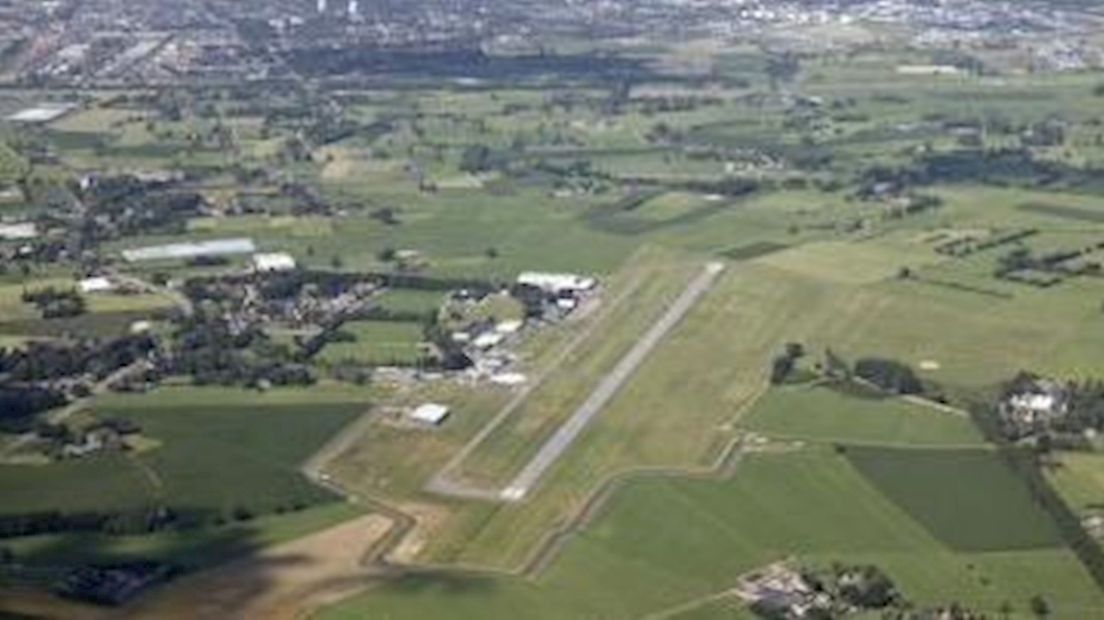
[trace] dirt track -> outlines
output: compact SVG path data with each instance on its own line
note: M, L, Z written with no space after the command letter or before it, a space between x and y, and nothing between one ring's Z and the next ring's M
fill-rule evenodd
M122 617L131 620L227 620L240 619L291 620L305 617L320 606L343 598L361 589L368 572L361 562L365 553L388 532L393 524L387 517L371 514L300 539L264 550L256 556L233 562L224 566L183 578L138 604Z

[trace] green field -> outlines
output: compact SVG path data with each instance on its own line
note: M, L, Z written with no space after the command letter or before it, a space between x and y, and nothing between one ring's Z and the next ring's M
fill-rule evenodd
M1094 513L1104 506L1104 455L1093 453L1069 452L1061 454L1053 468L1047 470L1048 477L1071 508L1078 513L1090 512Z
M966 416L948 413L902 400L873 394L858 396L825 386L792 386L773 389L758 402L742 423L746 428L772 437L823 442L846 442L908 445L983 444L983 439Z
M1060 547L1061 541L1048 515L1038 507L1023 484L1014 478L991 450L893 450L875 447L847 447L847 458L872 484L946 545L962 552L977 552Z
M423 339L423 326L417 323L386 321L355 321L343 325L341 330L353 338L352 342L336 342L328 344L319 354L318 359L325 363L335 364L349 362L367 365L414 365L424 357Z
M129 418L141 426L143 435L159 443L157 448L134 455L109 455L42 466L0 466L0 494L11 499L0 510L12 514L56 509L64 511L117 511L142 508L157 501L203 514L228 516L238 506L258 515L289 507L333 501L333 496L305 480L296 469L318 446L364 408L364 403L280 404L276 398L263 406L255 400L224 394L233 404L186 404L195 390L181 388L165 390L151 397L113 397L93 407L96 416Z
M370 591L322 614L321 618L426 618L446 614L454 618L508 617L522 609L531 618L588 617L637 617L657 613L731 588L740 574L773 561L794 556L810 562L875 562L888 571L912 601L933 604L953 600L993 612L1005 600L1024 613L1028 597L1039 592L1054 602L1055 617L1074 619L1101 613L1104 599L1071 554L1054 544L1053 531L1045 524L1026 534L1031 542L1046 543L1041 548L968 553L945 545L852 467L850 458L819 449L796 453L752 456L742 463L730 481L695 481L665 477L636 479L623 487L598 519L570 541L565 551L536 582L461 573L417 573L382 581ZM985 473L960 472L956 485L983 497L994 481L1006 486L1013 479ZM1014 495L994 497L995 507L1024 510ZM966 529L979 543L993 540L982 528ZM966 506L956 513L962 520L980 522ZM1028 503L1025 516L1030 520L1039 511Z

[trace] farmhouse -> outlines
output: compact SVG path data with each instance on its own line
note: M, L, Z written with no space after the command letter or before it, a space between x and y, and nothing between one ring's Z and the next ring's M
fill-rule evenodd
M290 255L286 253L259 253L252 256L252 265L254 270L259 273L265 273L289 271L296 269L297 264L294 258Z
M1019 424L1028 426L1054 419L1064 415L1067 409L1067 397L1066 390L1059 382L1045 379L1039 379L1026 385L1021 386L1007 396L1002 408L1006 417Z
M427 403L419 406L410 412L408 416L412 421L429 426L439 426L449 416L450 411L447 406L435 403Z

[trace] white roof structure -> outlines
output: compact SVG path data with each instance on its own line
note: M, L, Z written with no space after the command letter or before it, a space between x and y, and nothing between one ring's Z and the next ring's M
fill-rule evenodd
M419 406L409 413L409 418L419 423L436 426L441 424L448 416L450 411L447 406L435 403L427 403Z
M513 334L518 332L523 327L523 320L509 320L500 322L495 327L495 331L500 334Z
M37 228L35 224L31 222L25 222L23 223L0 224L0 240L27 240L36 238L38 234Z
M513 372L493 374L490 378L491 382L498 385L509 386L516 386L525 383L527 379L525 374Z
M84 279L78 283L79 290L83 293L92 293L109 292L115 289L115 284L107 277L98 276Z
M490 332L485 332L476 337L472 342L474 346L480 349L489 349L499 344L503 339L503 335L497 332L489 331Z
M1049 412L1055 409L1057 402L1056 398L1052 395L1035 393L1026 393L1013 396L1010 400L1010 404L1017 409L1021 409L1039 413L1044 413Z
M252 262L254 269L259 272L277 272L294 270L297 264L294 258L290 254L284 253L259 253L253 255Z
M11 122L26 123L45 123L56 119L72 110L75 106L71 104L46 103L21 110L9 116L5 119Z
M562 292L581 292L591 290L596 286L597 282L594 278L566 273L524 272L517 277L517 283L519 284L537 287L549 293L558 294Z
M238 254L251 254L255 252L256 248L252 240L247 238L233 238L196 242L192 242L135 248L122 251L123 258L129 262L134 262L154 260L183 259L207 256Z

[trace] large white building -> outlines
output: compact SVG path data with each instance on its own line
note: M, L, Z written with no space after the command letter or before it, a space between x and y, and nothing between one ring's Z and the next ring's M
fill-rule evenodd
M255 271L263 273L272 272L278 272L294 270L297 264L294 258L290 255L286 253L257 253L252 258L252 264Z
M78 283L78 287L81 292L86 294L93 293L101 293L110 292L115 289L115 284L109 278L101 276L97 276L84 279Z
M123 258L129 262L156 260L185 259L207 256L229 255L236 254L252 254L257 250L251 239L245 238L235 238L185 243L171 244L130 249L122 251Z
M433 426L439 426L448 416L450 411L447 406L435 403L427 403L417 407L408 414L409 418L418 423Z
M517 277L517 283L535 287L551 294L571 293L572 294L586 292L593 289L597 284L596 278L566 273L524 272Z
M36 238L38 234L37 228L35 224L31 222L0 224L0 240L27 240Z

